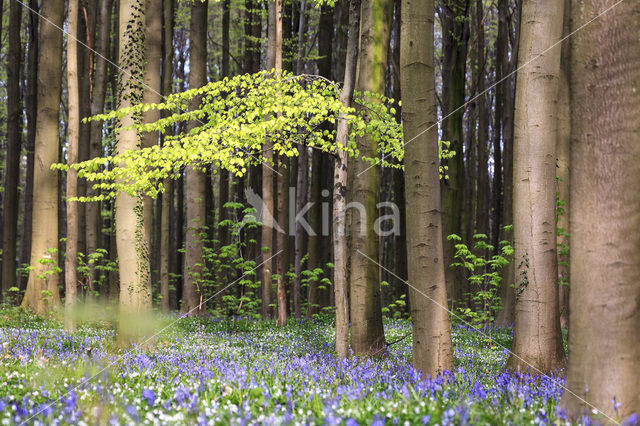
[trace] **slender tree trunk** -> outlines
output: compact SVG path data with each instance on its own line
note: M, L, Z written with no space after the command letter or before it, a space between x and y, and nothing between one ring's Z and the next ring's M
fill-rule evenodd
M327 154L313 149L311 163L312 175L310 193L310 198L313 205L309 214L309 224L314 233L308 236L308 250L309 256L307 264L310 271L319 268L324 269L321 260L322 245L325 237L321 229L322 223L322 191L326 189L326 196L330 195L329 188L324 188L322 177L326 172L325 168L329 161ZM317 61L318 72L322 76L331 79L333 20L333 9L326 5L321 5L318 40L318 52L320 57ZM319 282L311 281L308 288L308 304L307 317L311 318L313 314L317 313L320 301ZM325 289L322 293L329 293Z
M4 183L2 227L2 294L2 298L6 297L8 290L16 285L16 267L17 235L19 195L18 190L20 162L20 153L22 142L22 98L20 88L20 71L22 63L22 44L21 37L22 5L11 1L9 16L9 49L7 61L7 150Z
M162 99L161 95L162 43L162 0L146 0L146 6L145 16L146 20L145 31L145 61L143 102L149 104L159 104ZM152 247L153 221L153 211L154 203L151 197L145 196L143 201L144 205L143 222L145 242L150 254L149 262L151 263L151 254L156 252L157 248ZM158 144L159 138L158 132L147 132L142 135L141 148L148 148ZM148 123L154 122L160 119L160 111L155 108L143 113L143 122Z
M39 56L38 49L38 27L39 19L35 12L29 11L28 27L29 29L29 47L27 59L28 63L27 72L27 88L25 98L25 104L27 123L26 146L25 145L26 157L26 161L24 203L24 208L20 262L29 265L31 250L33 191L34 165L34 153L36 129L37 103L37 86L38 60ZM28 277L21 277L19 286L21 291L25 290ZM29 0L29 7L33 10L37 10L37 0Z
M548 373L563 367L565 362L559 318L557 279L555 195L556 172L555 151L557 135L557 102L560 67L560 49L545 50L558 41L562 34L564 3L553 0L525 0L523 4L519 64L525 64L533 59L533 63L522 69L518 75L518 85L516 89L514 162L514 223L516 278L516 295L513 351L508 361L508 367L515 370L527 370L533 367L537 372Z
M572 419L578 420L585 414L603 422L602 416L593 414L594 407L619 422L632 413L640 413L638 386L640 382L640 307L640 192L637 187L640 180L640 93L637 89L640 82L640 5L636 2L622 2L590 24L585 25L610 5L601 0L572 1L572 25L574 29L584 27L572 41L571 50L571 249L570 255L571 275L569 361L566 385L574 393L564 392L561 403Z
M201 234L206 219L205 198L205 175L200 168L193 166L187 166L185 179L187 203L186 204L186 213L187 229L185 235L185 246L183 286L183 299L182 312L205 313L203 304L204 290L201 283L203 255L203 242ZM207 78L206 73L207 55L206 44L208 3L196 2L191 6L190 45L189 87L193 89L205 86ZM196 98L191 105L191 109L197 109L200 104L200 98ZM188 122L187 130L193 129L198 123Z
M295 274L292 292L294 317L301 318L301 291L302 267L304 236L302 224L296 221L294 225L295 229L294 252L295 256L294 261L294 268ZM297 159L296 194L294 218L303 209L306 202L308 173L308 152L305 146L299 147L299 155ZM298 27L298 39L296 69L296 74L302 74L304 69L304 52L307 28L306 11L306 0L301 0Z
M349 341L349 311L347 265L347 232L345 216L347 184L347 155L345 151L339 150L336 154L334 167L333 210L333 239L334 261L334 278L333 283L335 295L336 317L335 321L336 333L336 352L340 358L348 357ZM350 0L349 7L349 25L344 80L340 98L341 103L346 107L350 107L354 89L357 72L358 48L361 6L361 0ZM348 121L342 113L338 119L336 142L346 148L348 141Z
M571 114L569 83L569 44L563 42L559 86L558 117L558 134L556 146L557 164L557 195L558 199L557 212L558 273L558 285L561 328L568 328L569 310L569 255L568 251L569 245L569 222L570 202L569 198L570 168ZM565 35L570 33L570 0L565 0L564 31Z
M289 158L283 155L278 158L278 169L279 174L276 179L277 183L277 220L283 230L276 233L276 243L279 254L276 257L276 274L278 275L277 288L277 295L278 309L277 313L278 325L282 326L286 324L288 315L287 308L287 287L289 267L289 230L288 226L289 222Z
M457 152L453 159L447 161L449 179L443 182L442 192L443 202L443 237L453 233L462 234L462 214L464 186L463 124L464 112L463 105L465 101L466 62L469 40L469 12L470 0L446 0L443 24L443 100L444 104L443 113L443 139L450 142L449 150ZM461 276L455 269L448 267L453 261L454 254L452 244L444 242L444 256L447 292L455 300L461 300L463 296L465 285Z
M101 0L100 5L96 43L96 49L99 54L95 56L96 65L95 65L93 93L91 108L91 115L95 115L103 112L105 103L107 83L107 64L104 58L109 56L109 39L111 24L112 6L113 0ZM99 202L90 202L85 205L86 229L86 245L87 255L95 253L100 245L102 222ZM94 158L102 155L102 121L92 121L90 132L89 157ZM96 278L95 263L89 263L88 291L96 290L94 282ZM97 191L89 184L86 191L88 198L97 195Z
M228 210L223 206L230 200L229 195L230 172L223 168L219 169L219 184L218 188L219 200L218 230L219 234L220 247L224 247L229 244L230 236L230 231L227 226L222 224L228 219ZM222 3L223 8L222 25L222 51L221 78L229 77L230 61L229 53L230 39L230 19L229 0L224 0ZM218 278L220 289L224 288L227 284L229 277L226 269L224 269L222 274ZM219 290L217 297L218 305L222 306L223 296L223 290Z
M402 6L400 66L403 108L402 113L405 138L413 141L405 146L405 186L407 194L407 245L409 282L412 287L410 294L413 329L413 352L414 366L425 375L432 375L453 368L453 354L448 313L445 309L447 302L443 257L442 219L439 174L438 139L436 122L435 87L433 60L434 9L432 0L413 1L403 0Z
M477 177L476 232L490 235L489 223L490 207L489 203L491 190L488 171L489 164L488 157L488 136L489 127L487 109L487 96L485 93L485 89L486 60L484 26L484 10L482 0L476 0L475 9L475 26L476 34L475 59L476 92L478 97L476 100L476 109L478 120L477 143Z
M30 272L26 290L21 306L43 315L59 306L58 275L53 268L58 267L58 198L57 173L49 167L58 161L59 137L59 111L61 92L62 70L62 34L59 29L63 25L64 13L64 0L52 0L43 3L41 14L47 19L42 21L38 67L38 87L47 89L38 91L37 104L37 117L35 143L35 154L33 204L32 247L30 264L32 268Z
M515 89L515 75L502 83L497 87L503 92L503 118L501 127L503 146L503 164L504 174L502 222L506 225L513 225L513 148ZM509 17L509 5L507 0L500 0L498 7L499 18L498 39L505 41L497 53L500 62L503 75L511 73L517 63L518 58L519 18L520 2L515 14L515 19ZM500 296L503 308L496 314L496 324L504 326L514 324L515 291L513 287L515 280L515 262L512 257L509 264L505 267L500 287ZM514 21L515 33L511 56L509 54L509 47L505 40L511 39L510 21ZM509 241L513 241L513 231L504 232L503 238Z
M267 137L263 150L262 179L263 216L262 221L262 277L262 314L264 318L269 318L273 315L271 306L273 293L272 287L273 261L274 252L273 247L273 214L275 213L274 192L273 154L272 150L273 144L271 139ZM267 69L279 71L282 67L282 5L281 0L270 0L268 4L268 30Z
M70 198L78 196L78 177L76 169L70 168L67 172L66 184L67 230L65 262L65 326L67 330L74 331L76 327L73 311L76 303L78 278L77 269L77 263L79 224L78 218L79 206L77 201L69 201ZM70 165L78 162L78 158L80 123L80 105L78 71L78 55L77 42L72 38L78 36L78 26L79 4L78 0L69 0L68 7L68 31L71 36L67 42L67 79L68 101L68 132L67 163Z
M132 196L122 192L115 200L115 215L116 239L119 264L120 288L120 308L122 312L145 312L151 309L151 291L149 271L149 252L144 227L144 204L142 196ZM120 67L118 88L120 109L142 102L142 82L144 71L144 60L132 60L132 58L144 58L145 7L143 0L120 0L119 21L119 37L118 62ZM138 132L130 127L135 123L135 118L130 114L119 120L120 131L116 135L116 155L129 150L139 149L140 143ZM126 340L129 336L121 336L122 341Z
M380 183L380 168L371 166L365 160L358 158L353 162L352 173L353 179L350 186L350 201L365 208L358 214L353 213L348 229L350 244L350 292L351 344L355 355L378 353L386 345L383 328L380 297L379 252L379 238L374 228L374 218L376 217ZM359 67L357 82L357 89L361 92L385 93L385 73L390 33L393 1L383 1L363 0L361 8ZM356 137L357 146L361 156L375 157L377 150L376 140L368 136Z
M169 266L170 262L169 258L172 254L170 251L170 215L171 205L173 200L172 196L173 182L169 179L165 179L163 183L165 191L161 196L160 257L160 284L161 306L164 312L170 311L170 295L169 274L170 270ZM162 64L162 94L166 96L170 94L172 90L173 58L174 3L174 0L163 0L163 40L162 51L163 55Z

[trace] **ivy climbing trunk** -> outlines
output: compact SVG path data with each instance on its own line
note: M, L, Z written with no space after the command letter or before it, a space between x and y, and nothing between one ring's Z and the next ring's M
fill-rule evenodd
M343 150L338 150L336 154L334 167L333 188L333 239L334 261L334 280L333 284L335 296L336 318L335 316L336 352L340 358L346 358L349 354L349 315L347 253L347 231L345 218L347 187L347 166L348 154ZM340 95L340 100L344 107L350 107L354 90L357 71L359 29L360 25L361 0L349 0L349 25L343 86ZM340 114L337 125L336 143L344 147L348 145L349 138L347 116Z
M571 40L571 197L570 306L569 360L566 385L573 393L565 391L560 404L572 420L585 421L583 415L593 417L596 422L612 424L593 410L599 410L622 424L634 424L640 412L639 384L640 379L640 250L640 192L637 187L640 180L640 56L640 4L636 2L622 2L592 22L609 4L600 0L572 1L572 29L582 28ZM636 419L622 420L636 412Z
M514 339L511 355L507 363L508 368L519 371L534 369L534 373L549 373L563 368L565 362L559 316L557 281L556 236L556 169L557 109L561 52L559 48L546 50L560 39L562 34L564 3L554 0L524 0L522 13L519 64L532 63L519 70L517 78L515 113L514 168L513 182L514 192L513 206L514 220L514 260L516 268L516 293Z
M453 355L446 293L439 172L438 135L436 123L436 112L433 46L434 26L433 0L403 0L401 8L400 65L402 103L402 115L405 140L412 141L405 146L405 180L406 202L408 275L413 332L413 365L425 375L434 375L439 372L453 368Z
M62 34L59 28L63 26L64 12L64 0L51 0L43 3L41 13L43 17L40 33L38 71L37 116L34 153L35 158L34 173L33 207L31 245L30 271L25 294L21 306L42 315L60 306L58 284L58 198L57 173L51 170L51 165L58 162L59 138L59 111L61 96L62 68Z
M379 245L379 237L374 227L374 219L377 215L380 181L380 168L372 165L360 157L355 159L349 172L352 179L348 186L349 201L356 206L364 206L358 213L351 213L347 231L350 244L350 267L349 276L350 298L351 344L354 353L358 355L378 353L386 347L382 318L380 294ZM385 72L387 64L387 53L389 44L393 2L389 0L363 0L361 7L359 66L357 80L357 90L362 93L367 92L384 95L385 91ZM356 137L356 144L361 156L377 157L377 143L373 137L365 135Z
M9 20L9 49L7 61L7 147L5 165L2 224L2 258L1 295L4 301L9 289L16 286L16 264L18 211L19 194L18 190L22 139L22 97L20 89L20 72L22 61L22 45L20 32L22 19L22 5L14 1L10 3Z
M186 222L184 268L183 283L183 300L182 311L188 313L196 313L201 314L205 312L203 303L204 293L202 286L203 244L202 232L205 225L206 214L205 203L205 174L200 166L188 166L185 173L186 209ZM200 88L206 84L207 51L206 47L207 35L207 21L208 3L194 2L191 7L190 35L191 34L189 49L190 54L189 79L189 85L190 89ZM191 101L190 109L197 109L200 103L200 96ZM187 131L197 126L197 122L191 121L187 124Z
M144 229L144 212L143 199L140 195L133 196L123 192L118 195L115 201L115 226L120 282L120 309L122 314L147 312L151 310L151 291L149 271L149 252ZM118 33L119 37L118 60L119 67L118 80L119 94L118 98L119 108L125 108L141 102L143 93L145 16L145 2L141 0L120 0L119 8ZM116 135L116 156L126 151L139 149L140 143L137 131L131 128L140 118L128 113L118 121L119 131ZM130 338L123 333L120 338L124 340ZM130 324L121 323L121 330ZM129 316L125 315L121 320L126 321Z
M76 328L73 311L76 303L78 278L77 265L79 222L78 218L79 206L77 201L69 201L70 198L78 196L78 171L70 167L67 172L66 185L66 209L67 231L65 261L65 325L66 329L74 332ZM69 0L68 7L68 31L71 36L67 41L67 87L69 104L68 109L68 130L67 163L70 165L78 162L80 122L80 105L78 71L78 52L76 38L78 32L79 0Z

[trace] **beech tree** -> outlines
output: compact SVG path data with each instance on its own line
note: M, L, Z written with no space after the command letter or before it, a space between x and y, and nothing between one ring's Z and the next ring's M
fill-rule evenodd
M67 203L67 236L65 258L65 303L66 313L65 317L67 330L75 330L75 321L73 317L73 310L76 304L78 276L77 267L78 243L79 226L78 215L79 207L77 202L68 200L78 196L78 181L77 170L69 168L67 175L66 189ZM69 99L68 126L68 145L67 160L70 165L78 162L79 137L80 125L78 65L78 55L76 37L78 33L79 0L70 0L68 12L68 29L71 36L67 41L67 87Z
M56 172L50 166L58 162L59 142L59 112L61 93L62 69L62 34L58 29L63 26L64 12L64 0L52 0L43 3L41 13L44 18L41 23L40 32L38 71L38 86L48 88L37 92L37 117L35 139L35 154L33 196L33 207L30 270L26 290L21 306L43 316L60 305L58 285L59 258L58 253L58 181Z
M203 312L202 298L204 294L202 287L203 239L201 235L205 222L206 213L205 206L205 175L201 167L195 165L187 167L185 176L186 204L186 216L187 228L185 236L185 246L183 288L183 312L192 312L199 313ZM190 34L191 32L190 48L189 87L194 90L206 85L206 44L207 2L195 1L191 7ZM193 119L187 125L187 132L200 125ZM196 109L200 102L196 96L192 101L189 109Z
M18 210L14 208L18 203L19 194L18 189L20 158L20 153L22 142L22 97L20 89L20 70L22 62L22 43L20 34L22 19L22 5L11 1L9 16L9 47L7 69L7 151L4 181L2 228L2 264L1 283L2 297L5 297L9 289L16 286L16 262L17 242Z
M638 303L640 296L640 195L638 188L640 176L640 122L637 115L640 110L640 92L636 89L640 83L640 21L640 5L635 2L623 2L587 25L592 18L602 12L603 2L595 0L572 1L571 13L573 30L580 28L571 40L571 188L570 312L569 357L566 386L561 403L571 418L578 420L583 414L607 422L611 420L620 421L632 413L639 413L638 384L640 380L640 311ZM609 417L604 419L600 411Z
M350 259L349 281L350 301L351 345L355 354L368 354L378 352L386 346L382 321L380 294L380 274L378 261L379 253L379 237L374 228L374 220L379 200L380 167L373 167L361 157L352 162L347 190L349 202L359 206L364 206L363 210L355 209L348 214L350 218L348 228ZM389 43L392 11L392 2L387 0L382 1L364 0L361 5L359 64L356 89L362 93L366 91L384 95L387 58L387 47ZM372 156L378 149L374 138L367 134L356 138L357 149L365 156Z
M438 137L436 122L435 85L433 60L434 12L432 0L404 0L401 7L400 66L403 124L405 141L405 176L408 267L413 335L413 365L425 375L431 375L453 368L453 354L450 330L449 314L445 309L447 302L445 278L439 172Z
M151 310L151 294L148 246L144 228L144 208L143 195L121 192L117 197L115 203L115 217L116 239L119 263L120 293L120 306L122 311L143 312ZM143 86L145 15L145 2L141 0L121 0L119 7L119 46L118 71L119 87L118 104L122 109L142 102ZM140 139L137 131L133 127L139 118L132 113L119 117L119 130L116 134L116 155L140 148Z
M517 370L533 370L548 373L563 368L565 360L563 349L558 306L556 240L556 200L555 196L556 178L557 105L560 69L560 49L548 49L560 40L562 34L564 3L553 0L525 0L523 4L516 93L515 114L514 167L513 185L514 191L513 207L514 219L514 260L516 269L515 286L516 295L513 351L508 361L508 367Z

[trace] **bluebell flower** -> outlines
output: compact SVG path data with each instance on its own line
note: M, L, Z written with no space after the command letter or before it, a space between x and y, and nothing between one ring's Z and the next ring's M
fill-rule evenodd
M155 393L151 390L147 389L145 389L141 392L143 397L146 401L148 405L153 407L155 402L156 397Z

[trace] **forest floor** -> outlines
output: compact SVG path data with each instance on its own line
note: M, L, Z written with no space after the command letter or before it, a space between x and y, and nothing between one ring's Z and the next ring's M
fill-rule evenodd
M333 350L333 325L329 318L295 323L282 328L263 321L182 318L157 337L152 345L124 350L117 347L114 329L106 323L83 324L74 335L64 331L61 323L41 320L14 309L0 309L0 423L145 424L371 424L564 424L557 406L564 378L540 378L503 372L512 337L510 329L492 329L493 342L465 327L453 326L456 371L422 381L411 366L411 338L402 339L412 328L407 320L384 320L388 342L399 341L391 346L388 353L375 359L351 359L340 363Z

